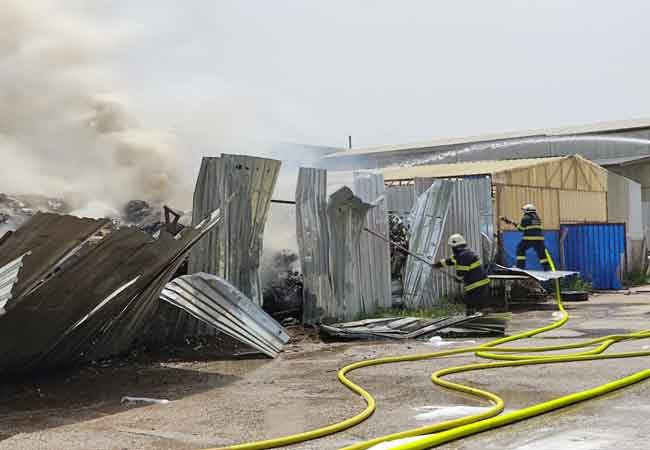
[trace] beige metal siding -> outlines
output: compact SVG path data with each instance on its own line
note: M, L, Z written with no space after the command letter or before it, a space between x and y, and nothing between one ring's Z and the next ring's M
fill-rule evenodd
M537 206L539 215L542 220L544 229L559 229L559 209L558 190L552 189L521 187L509 186L497 186L497 199L498 215L507 217L518 222L522 215L521 207L527 203L532 203ZM502 224L501 229L505 230L513 228Z
M590 192L568 191L559 191L560 205L560 223L567 223L594 222L607 222L607 194L604 192Z
M562 158L550 158L542 160L543 164L532 165L504 171L493 176L495 183L516 186L524 186L586 191L606 191L607 183L607 174L606 170L578 156L573 156Z

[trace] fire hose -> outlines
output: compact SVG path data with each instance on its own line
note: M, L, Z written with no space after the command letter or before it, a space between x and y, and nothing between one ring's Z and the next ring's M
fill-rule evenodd
M650 351L641 351L614 353L603 353L610 347L618 342L650 338L650 329L626 334L611 335L578 343L561 345L536 347L501 347L501 345L541 334L562 327L570 319L561 301L559 283L556 278L555 287L557 307L562 316L559 320L549 325L492 341L482 345L429 353L378 358L365 360L343 367L338 373L338 379L342 384L365 400L366 408L355 416L334 424L297 434L254 442L204 450L259 450L290 445L330 435L357 425L371 416L377 407L373 396L346 376L353 371L369 366L417 361L467 353L473 353L478 357L495 361L445 368L432 373L433 384L489 401L493 407L480 413L387 435L345 447L340 450L364 450L383 442L406 438L416 438L407 442L397 444L391 448L397 450L419 450L432 448L445 443L530 418L623 388L650 378L650 369L643 370L622 378L585 390L503 414L505 403L501 397L488 391L445 380L445 376L458 373L509 367L629 358L650 356ZM576 353L545 355L536 355L540 352L585 349ZM553 272L555 267L550 255L546 252Z

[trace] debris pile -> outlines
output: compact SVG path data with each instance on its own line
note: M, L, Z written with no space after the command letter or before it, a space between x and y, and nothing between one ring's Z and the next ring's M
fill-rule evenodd
M333 340L386 339L428 339L432 336L449 337L479 337L502 336L505 331L505 326L509 315L493 315L485 316L478 313L471 316L455 316L436 318L396 317L372 319L329 325L321 325L320 330L322 338Z
M22 225L34 215L38 212L66 213L69 212L69 207L63 199L51 198L35 195L9 195L4 193L0 193L0 236L9 231L14 231Z
M176 238L163 229L157 239L135 228L114 229L109 219L94 220L49 213L37 213L16 232L0 240L0 306L5 312L0 318L0 372L23 372L39 368L50 368L101 359L127 351L134 344L162 331L149 327L159 310L158 298L164 286L176 272L193 246L221 220L221 212L217 210L196 227L184 229Z

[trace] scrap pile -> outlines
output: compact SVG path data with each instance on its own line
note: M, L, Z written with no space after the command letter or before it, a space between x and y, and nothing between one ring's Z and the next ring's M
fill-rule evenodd
M329 325L321 325L321 334L325 339L342 340L375 339L426 339L433 336L448 337L480 337L503 336L508 315L496 315L484 316L479 313L472 316L454 316L428 319L413 317L397 317L373 319Z
M100 359L125 352L137 340L145 337L158 310L158 297L165 284L172 278L193 246L221 220L221 213L217 210L205 221L174 236L163 230L157 239L135 228L112 229L109 220L82 219L66 215L39 213L15 232L4 236L0 243L0 372L14 372L55 367Z

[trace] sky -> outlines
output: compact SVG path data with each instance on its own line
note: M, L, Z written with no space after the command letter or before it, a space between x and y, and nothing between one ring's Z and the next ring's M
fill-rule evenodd
M643 0L611 1L589 0L399 1L329 0L325 1L199 0L180 2L173 0L97 0L93 2L63 0L63 7L90 17L103 27L127 30L125 41L109 62L124 81L139 119L177 134L188 150L201 152L216 147L235 146L252 138L344 147L350 134L355 147L414 142L430 139L650 116L650 61L644 48L650 37L647 21L650 3Z

